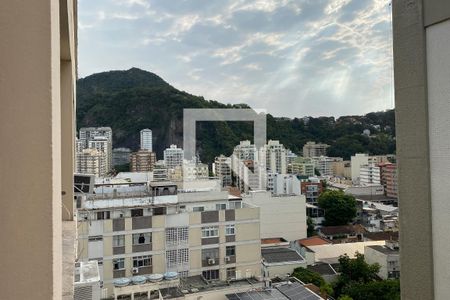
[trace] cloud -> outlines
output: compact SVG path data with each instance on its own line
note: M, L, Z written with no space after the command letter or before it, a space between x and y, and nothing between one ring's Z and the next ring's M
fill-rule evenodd
M328 115L359 114L392 107L392 50L390 7L385 0L232 0L228 1L190 0L175 1L159 0L79 0L79 7L79 68L81 76L112 69L125 69L135 66L157 73L174 86L188 92L226 103L247 103L254 107L267 108L269 112L277 116L300 117L306 115Z

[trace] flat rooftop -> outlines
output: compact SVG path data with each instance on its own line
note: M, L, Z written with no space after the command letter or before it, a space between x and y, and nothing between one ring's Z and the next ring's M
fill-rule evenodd
M264 289L242 292L227 294L226 296L228 300L291 300L319 300L324 299L312 291L299 282L294 282L290 282L278 284L274 285L274 288L268 289Z
M304 258L294 250L290 249L291 248L279 247L274 247L272 248L262 248L261 251L262 256L264 260L264 262L271 263L278 263L291 262L300 261L298 262L304 261Z
M372 245L367 247L375 250L379 252L387 255L392 254L399 254L399 250L395 250L387 247L385 246L376 245Z

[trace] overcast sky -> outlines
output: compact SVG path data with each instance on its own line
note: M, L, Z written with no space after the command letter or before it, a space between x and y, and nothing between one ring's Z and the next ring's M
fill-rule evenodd
M98 72L136 67L156 73L173 86L181 90L225 103L246 103L255 108L262 108L276 116L298 117L307 116L334 116L360 114L393 108L391 18L389 0L247 0L79 0L79 76L83 77Z

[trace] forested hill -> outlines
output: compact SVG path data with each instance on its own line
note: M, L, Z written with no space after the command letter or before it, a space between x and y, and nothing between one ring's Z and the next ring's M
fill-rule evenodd
M124 71L112 71L95 74L78 80L77 89L77 127L96 126L110 126L113 131L113 139L114 147L128 147L134 150L139 147L139 131L144 128L152 128L154 139L154 146L158 159L162 157L162 151L172 143L182 147L182 117L184 108L250 108L245 104L232 105L206 99L176 89L155 74L135 68ZM267 119L267 139L277 139L295 153L300 153L305 142L309 140L331 144L328 155L349 158L354 152L366 152L372 154L383 154L395 152L395 131L394 110L370 113L364 116L347 116L336 119L332 117L306 118L276 118L268 114ZM230 155L234 147L241 140L252 139L253 125L249 122L200 122L197 131L197 145L201 160L210 163L218 154ZM366 128L372 133L370 137L361 134Z

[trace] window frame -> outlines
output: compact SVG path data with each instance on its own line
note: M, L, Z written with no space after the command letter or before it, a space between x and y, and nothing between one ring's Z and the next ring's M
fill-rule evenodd
M145 255L141 256L135 256L132 258L132 262L133 268L138 268L151 267L153 264L152 259L152 255ZM145 264L146 261L149 264ZM142 263L141 265L139 264Z
M112 242L113 248L118 247L124 247L125 245L125 235L113 235L113 240ZM117 239L119 242L120 243L117 243ZM121 240L122 242L121 244L120 242Z
M206 227L202 227L202 238L214 238L219 237L219 227L217 226L204 226Z
M229 224L225 225L225 235L228 236L232 236L236 234L236 229L235 224Z
M125 270L125 258L116 258L112 260L113 266L113 271ZM124 265L120 268L116 268L116 264L121 264Z
M136 233L132 234L132 245L148 245L152 243L152 232L144 232L142 233ZM144 235L144 243L139 243L139 241L140 235Z

